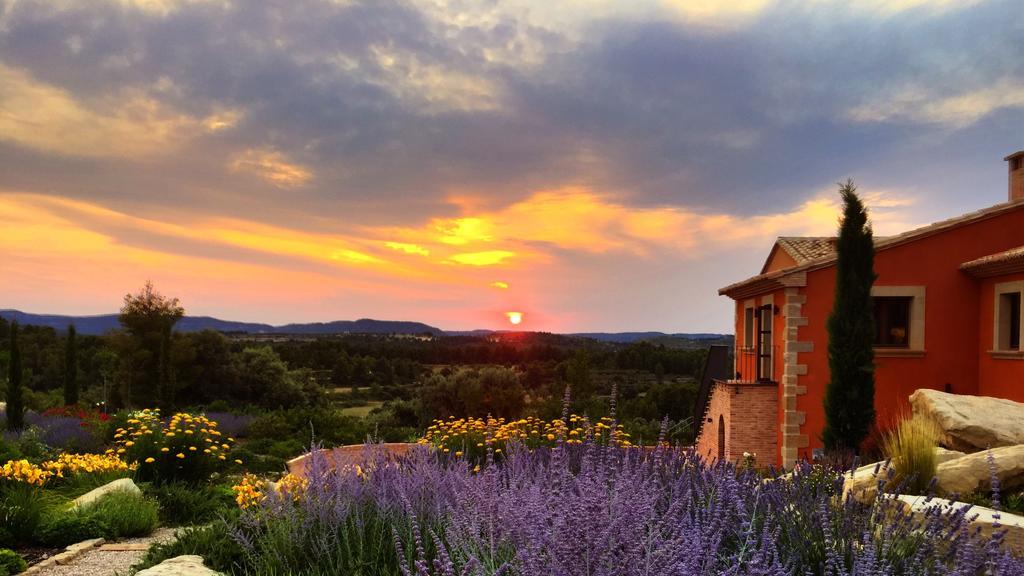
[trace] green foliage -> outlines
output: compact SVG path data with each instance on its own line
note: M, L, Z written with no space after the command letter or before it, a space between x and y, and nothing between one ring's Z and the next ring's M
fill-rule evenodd
M173 397L171 368L169 364L170 336L174 326L184 315L184 310L177 298L167 298L155 290L151 282L147 282L139 293L126 295L118 318L127 335L118 341L122 363L122 389L120 393L122 403L129 406L144 404L152 406L155 400L158 405L163 406L167 400Z
M24 426L24 408L22 384L23 373L20 350L18 343L18 323L12 321L9 338L9 357L8 364L9 372L6 396L6 425L8 430L15 431L21 430Z
M870 290L876 276L873 269L874 247L871 228L868 222L866 209L857 195L852 181L848 181L839 188L845 205L836 247L837 253L835 295L832 311L827 322L829 337L828 350L830 377L824 402L826 422L822 438L827 449L840 451L858 451L861 443L867 436L875 420L874 397L874 320Z
M64 396L64 406L72 406L78 404L79 400L78 367L76 329L73 324L68 327L65 350L64 384L63 388Z
M0 485L0 525L9 533L12 540L16 543L26 543L32 540L49 508L53 503L53 499L43 491L31 486L19 483L6 482Z
M133 569L140 570L154 566L165 560L182 555L199 555L203 557L205 565L215 570L226 573L239 573L244 560L244 552L232 536L228 522L219 520L207 526L188 528L176 532L176 538L170 541L154 544L138 564Z
M61 511L50 515L41 525L34 538L37 543L47 546L58 547L64 547L85 540L102 536L108 532L108 528L96 517L86 514Z
M342 415L339 411L326 407L314 407L310 408L295 408L265 413L256 418L250 425L248 432L250 442L266 438L273 441L295 440L304 446L308 446L313 438L327 446L362 443L366 438L369 431L362 419Z
M519 417L523 410L525 394L516 372L507 368L490 366L480 369L462 368L449 375L434 374L424 382L421 394L423 417L427 420L444 419L449 416L466 417L484 414L510 419Z
M916 417L901 420L894 429L887 432L882 441L882 448L885 455L891 461L891 465L896 474L894 480L902 491L913 494L924 494L936 472L937 462L935 449L941 436L941 429L932 420L922 417Z
M159 519L158 506L155 502L141 495L125 491L114 491L88 506L72 512L93 519L105 528L104 537L113 538L131 537L148 535L156 528Z
M0 549L0 575L12 574L17 574L24 571L27 567L27 563L17 553L12 550L6 549Z
M229 487L216 485L212 486L205 485L197 486L180 483L166 483L159 485L150 485L145 488L145 492L158 501L161 524L168 526L179 526L205 524L215 520L226 511L234 507L234 494Z

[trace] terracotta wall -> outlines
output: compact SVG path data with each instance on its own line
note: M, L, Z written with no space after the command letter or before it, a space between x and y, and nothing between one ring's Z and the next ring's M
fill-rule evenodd
M876 253L875 269L879 276L876 285L923 285L927 287L925 318L925 355L916 358L880 357L876 359L876 406L880 425L885 426L903 411L908 410L907 397L918 388L948 389L959 394L979 394L979 358L978 351L980 282L961 272L958 267L961 263L1019 246L1024 242L1024 210L1018 210ZM809 435L810 446L800 452L800 457L810 457L812 448L821 447L820 435L824 425L823 400L828 377L826 320L831 309L834 295L835 269L831 267L808 273L804 314L809 320L808 326L800 328L799 339L815 342L814 352L799 354L799 362L807 365L808 373L800 378L800 384L807 387L807 394L798 397L798 409L806 411L807 419L803 431Z
M1024 358L999 357L990 353L994 345L993 332L995 309L995 285L1004 282L1024 281L1024 273L981 280L979 286L979 321L977 354L979 359L978 382L978 395L993 396L1024 402Z

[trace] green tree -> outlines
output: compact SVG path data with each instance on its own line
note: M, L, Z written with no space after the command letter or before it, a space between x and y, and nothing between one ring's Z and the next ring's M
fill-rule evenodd
M78 404L79 400L78 366L76 330L73 324L68 327L65 349L64 388L64 403L69 406Z
M873 268L874 256L874 244L866 209L857 194L853 182L849 180L839 187L844 206L836 249L837 255L835 293L833 308L827 322L829 336L828 351L830 379L826 389L824 404L826 423L823 433L824 445L831 450L858 451L861 443L867 436L875 420L874 395L874 318L870 291L876 276Z
M7 429L13 431L21 430L24 426L24 407L22 383L23 376L18 339L18 322L12 322L10 327L9 342L10 349L9 356L9 374L6 401L6 407Z
M126 295L118 318L129 338L121 343L121 356L125 359L122 375L122 403L132 405L141 403L148 404L166 405L172 397L173 375L170 363L170 336L174 326L184 315L184 310L178 299L165 297L154 289L153 284L148 281L139 293Z

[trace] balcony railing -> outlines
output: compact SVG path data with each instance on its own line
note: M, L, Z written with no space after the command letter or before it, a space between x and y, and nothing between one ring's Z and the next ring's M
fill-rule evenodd
M778 346L774 345L766 349L742 348L735 350L735 373L730 382L773 382L775 368L781 360Z

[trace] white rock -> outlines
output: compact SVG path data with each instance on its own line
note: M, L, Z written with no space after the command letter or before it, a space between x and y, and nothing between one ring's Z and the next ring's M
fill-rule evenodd
M967 516L971 520L971 526L980 529L980 533L985 537L989 537L998 530L1005 531L1004 544L1008 549L1018 554L1024 553L1024 517L979 506L937 498L926 499L922 496L899 495L898 500L904 504L911 513L923 515L930 509L938 508L944 513L950 514L960 510L964 507L970 506Z
M114 492L121 491L139 495L143 494L138 487L130 478L122 478L99 487L75 499L73 503L73 508L84 507L92 504L101 498Z
M1007 490L1024 485L1024 445L1017 445L998 448L966 455L940 464L936 470L937 484L936 488L939 493L965 495L975 493L986 493L990 491L993 468L999 480L1001 490ZM990 456L994 462L989 462Z
M194 555L183 555L166 560L157 565L141 571L137 572L135 576L214 576L222 574L210 569L203 565L203 560L200 556Z
M1024 444L1024 404L1000 398L952 394L928 389L919 389L909 396L914 415L929 417L937 423L943 432L943 444L947 447L969 452L998 447Z

